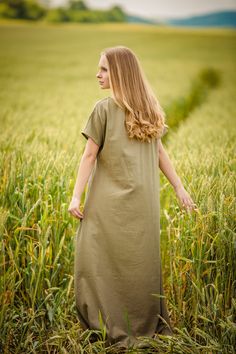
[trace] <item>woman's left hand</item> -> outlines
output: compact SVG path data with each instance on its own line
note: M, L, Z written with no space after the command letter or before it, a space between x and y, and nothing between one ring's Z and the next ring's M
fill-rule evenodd
M188 211L196 210L197 208L197 206L192 199L189 194L185 189L183 185L182 185L175 188L174 187L177 198L178 197L181 207L185 208Z
M68 211L71 215L78 219L83 219L84 216L83 215L82 211L80 209L80 199L76 197L72 197L72 199L69 206Z

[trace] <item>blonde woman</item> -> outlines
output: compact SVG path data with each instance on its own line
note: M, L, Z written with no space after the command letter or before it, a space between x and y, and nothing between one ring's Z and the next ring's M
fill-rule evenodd
M163 292L161 268L160 237L159 174L159 167L172 185L181 204L188 210L194 209L195 204L181 182L160 140L167 130L164 112L149 85L142 70L137 57L129 48L118 46L104 50L101 54L97 76L101 89L111 89L111 96L100 100L96 104L82 132L87 141L80 164L72 198L68 211L80 221L76 236L75 263L75 287L76 305L81 324L84 329L100 329L101 317L106 328L108 345L115 344L121 347L138 346L138 336L152 337L157 333L172 335L172 331ZM82 194L88 181L83 213L80 207Z

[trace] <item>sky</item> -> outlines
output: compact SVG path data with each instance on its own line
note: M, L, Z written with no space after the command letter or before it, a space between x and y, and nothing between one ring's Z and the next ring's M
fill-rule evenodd
M197 15L212 12L223 10L236 10L236 0L141 0L143 1L137 0L83 0L89 7L99 9L107 9L114 5L118 5L122 7L124 11L129 14L136 15L149 18L178 18ZM67 0L52 0L50 1L53 6L66 4Z

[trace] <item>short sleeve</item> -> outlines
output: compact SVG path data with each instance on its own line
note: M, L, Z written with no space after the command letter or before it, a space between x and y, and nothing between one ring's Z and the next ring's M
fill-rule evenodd
M81 129L81 133L87 140L90 136L99 147L101 147L104 145L106 126L106 113L104 108L101 103L97 102L95 105L92 112L89 117L86 124L82 130Z

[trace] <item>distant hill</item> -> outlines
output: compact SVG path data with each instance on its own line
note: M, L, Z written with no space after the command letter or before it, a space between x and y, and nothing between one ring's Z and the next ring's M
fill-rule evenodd
M164 21L161 23L180 26L192 26L213 27L236 27L236 11L222 11L218 12L210 13L209 14L179 19L168 19Z
M159 24L159 21L158 20L145 18L139 16L131 15L127 14L126 17L127 18L127 22L132 23L136 23L153 24Z

